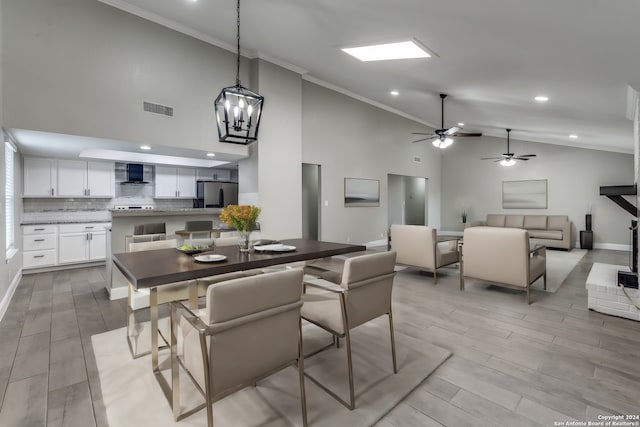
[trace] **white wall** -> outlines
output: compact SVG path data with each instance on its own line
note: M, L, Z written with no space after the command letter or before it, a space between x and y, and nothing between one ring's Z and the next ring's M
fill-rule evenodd
M302 115L302 88L300 75L264 61L260 60L258 71L258 91L265 99L265 105L259 131L258 152L258 170L259 204L262 209L260 217L262 237L281 239L282 238L302 238L302 133L301 129Z
M303 84L302 123L302 162L322 165L321 239L330 241L364 243L385 238L388 227L387 173L428 178L428 216L430 224L439 227L440 223L440 154L428 144L412 144L410 132L424 131L424 126L304 80ZM375 179L380 180L380 207L344 207L344 177ZM415 163L412 158L417 155L422 157L422 163Z
M5 87L5 126L10 127L155 144L246 155L246 147L234 144L219 144L213 110L213 102L222 88L235 84L235 54L208 44L96 1L80 0L23 0L19 1L4 1L5 8L2 30L12 36L5 39L5 78L12 83ZM143 100L174 107L174 118L142 111ZM241 77L246 84L249 75L250 61L242 60Z
M579 238L577 232L585 229L584 218L588 208L592 206L594 239L596 245L608 244L629 245L628 229L632 216L605 197L599 195L599 187L609 185L631 185L634 180L634 160L631 154L614 153L515 140L511 140L512 151L521 154L537 153L536 158L526 162L520 162L512 167L503 167L489 160L479 160L483 157L494 157L505 151L506 139L482 137L457 142L444 152L442 168L443 194L453 195L444 199L442 208L443 228L449 230L461 230L460 217L461 207L467 207L470 220L485 219L487 213L536 214L567 214L574 223L575 241ZM502 209L502 181L548 179L548 208L528 210Z

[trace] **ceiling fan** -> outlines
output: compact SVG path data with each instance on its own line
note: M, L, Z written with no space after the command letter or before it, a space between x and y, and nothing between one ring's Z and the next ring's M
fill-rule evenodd
M498 162L503 166L513 166L516 162L516 160L527 161L531 158L536 156L536 154L517 155L511 152L510 151L510 135L511 129L506 129L507 133L507 152L503 153L501 157L482 158L481 160L495 160L493 161Z
M458 132L463 129L460 127L452 127L448 129L444 128L444 99L448 96L445 94L440 94L441 102L441 128L435 130L433 134L417 132L411 133L417 135L426 135L426 137L411 142L415 143L433 139L432 144L438 148L445 148L449 146L453 143L452 137L478 137L483 135L480 133L464 133Z

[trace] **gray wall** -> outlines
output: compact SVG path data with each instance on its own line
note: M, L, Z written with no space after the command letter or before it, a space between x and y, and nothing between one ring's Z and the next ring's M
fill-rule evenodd
M12 82L4 87L5 126L26 129L105 138L246 155L246 147L234 144L219 144L212 110L214 101L222 87L234 85L235 79L235 54L179 33L94 0L5 0L2 30L12 36L5 38L5 80ZM142 111L144 100L174 107L174 118ZM251 62L244 60L241 66L241 80L248 85Z
M410 132L425 130L424 126L309 82L303 81L302 122L302 162L320 164L322 169L321 239L331 241L365 243L385 238L388 227L387 173L428 178L428 216L430 224L439 227L440 219L440 153L427 144L412 144ZM344 177L375 179L380 180L380 207L344 207ZM413 156L422 156L422 163L414 163Z
M608 199L599 195L599 187L607 185L628 185L634 182L634 160L631 154L614 153L515 140L511 140L512 151L521 154L537 153L536 158L526 162L521 162L511 167L503 167L489 160L479 160L483 157L495 157L506 150L506 139L482 137L457 142L444 152L442 167L442 193L453 196L444 198L442 208L443 230L461 230L460 215L463 206L468 209L470 220L485 219L487 213L536 214L567 214L574 223L574 231L585 230L584 217L590 205L593 216L593 227L595 244L629 245L628 229L632 217ZM502 181L548 179L548 208L540 210L502 209Z
M19 250L11 259L7 260L5 251L6 245L5 214L5 172L4 132L0 131L0 139L2 143L2 147L0 155L0 168L1 172L0 183L0 192L2 219L0 226L0 242L3 242L0 251L0 317L3 315L3 309L7 307L9 294L7 292L12 282L17 278L16 275L20 272L22 254ZM6 31L4 27L0 27L0 124L4 124L4 69L3 52L4 40L6 40ZM14 215L16 222L14 228L17 248L21 248L21 233L18 225L21 217L21 198L16 198ZM17 189L21 188L21 168L20 155L14 154L14 163L16 171L14 178L16 185L16 194L20 194ZM2 22L4 14L4 9L3 2L0 2L0 23Z

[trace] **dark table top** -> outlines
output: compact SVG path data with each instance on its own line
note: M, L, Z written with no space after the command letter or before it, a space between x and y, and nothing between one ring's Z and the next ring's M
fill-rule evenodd
M221 254L227 257L226 261L203 263L194 260L193 256L185 254L174 248L113 254L113 262L133 286L137 289L148 288L171 283L189 280L226 273L267 267L275 265L321 258L366 250L365 246L300 239L281 240L282 244L296 246L296 250L291 252L269 253L252 252L248 253L241 253L236 245L230 246L217 247L211 251L202 252L202 254Z

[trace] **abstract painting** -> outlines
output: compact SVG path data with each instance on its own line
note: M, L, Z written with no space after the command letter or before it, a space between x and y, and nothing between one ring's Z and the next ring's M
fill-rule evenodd
M547 209L547 180L523 180L521 181L503 181L503 209Z
M345 207L372 207L379 206L379 180L368 179L346 178L344 180L344 203Z

